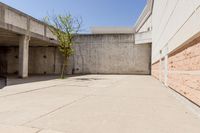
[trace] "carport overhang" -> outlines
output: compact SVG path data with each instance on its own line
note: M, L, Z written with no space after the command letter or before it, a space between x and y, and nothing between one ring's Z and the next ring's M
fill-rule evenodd
M58 44L56 38L51 32L46 24L28 15L0 2L0 46L8 47L11 46L15 46L19 47L19 77L24 78L28 77L28 64L29 46L55 46L55 48Z

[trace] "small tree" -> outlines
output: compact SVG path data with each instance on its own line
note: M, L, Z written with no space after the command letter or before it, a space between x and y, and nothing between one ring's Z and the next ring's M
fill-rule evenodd
M75 18L70 14L66 14L64 15L55 15L52 17L45 17L44 22L48 24L49 25L48 27L51 32L56 36L59 43L59 47L58 45L59 50L61 53L63 57L63 62L61 72L61 78L64 79L65 77L65 70L67 66L68 60L71 55L73 55L74 51L72 45L73 47L73 39L74 35L75 35L80 31L81 23L80 19Z

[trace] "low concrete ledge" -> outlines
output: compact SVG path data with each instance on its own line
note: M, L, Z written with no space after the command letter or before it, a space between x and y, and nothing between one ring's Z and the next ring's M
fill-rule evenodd
M134 39L134 34L124 34L121 33L117 34L79 34L74 36L74 43L82 43L84 42L96 44L94 43L104 43L113 42L111 43L117 42L130 43L132 42L133 44L135 40Z
M146 32L138 33L135 34L135 44L143 44L152 43L152 32L150 31Z

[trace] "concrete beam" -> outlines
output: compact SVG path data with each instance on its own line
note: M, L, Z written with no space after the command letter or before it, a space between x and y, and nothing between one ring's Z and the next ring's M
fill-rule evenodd
M28 77L28 67L29 51L29 43L30 37L26 35L22 35L21 37L20 35L19 44L19 77L24 78Z
M150 31L146 31L148 32L136 33L135 36L135 44L143 44L152 43L152 32Z
M5 6L0 4L0 22L3 23L5 22Z
M135 29L136 34L145 23L151 15L153 10L153 6L154 0L147 0L147 3L144 9L143 10L143 11L137 21L134 27Z
M22 12L7 5L1 2L0 3L0 28L17 34L25 34L29 33L32 38L33 38L47 42L47 43L57 45L58 43L57 38L48 30L47 29L49 28L46 28L47 25L41 21L38 20Z

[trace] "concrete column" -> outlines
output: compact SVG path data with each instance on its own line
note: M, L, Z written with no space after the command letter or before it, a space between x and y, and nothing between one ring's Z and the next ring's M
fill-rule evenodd
M21 35L23 36L20 36L19 43L19 77L24 78L28 77L28 66L29 50L29 36L25 35Z
M162 51L160 51L159 66L159 79L161 82L162 78L161 80L162 76Z
M168 55L166 55L165 58L165 85L168 86Z

